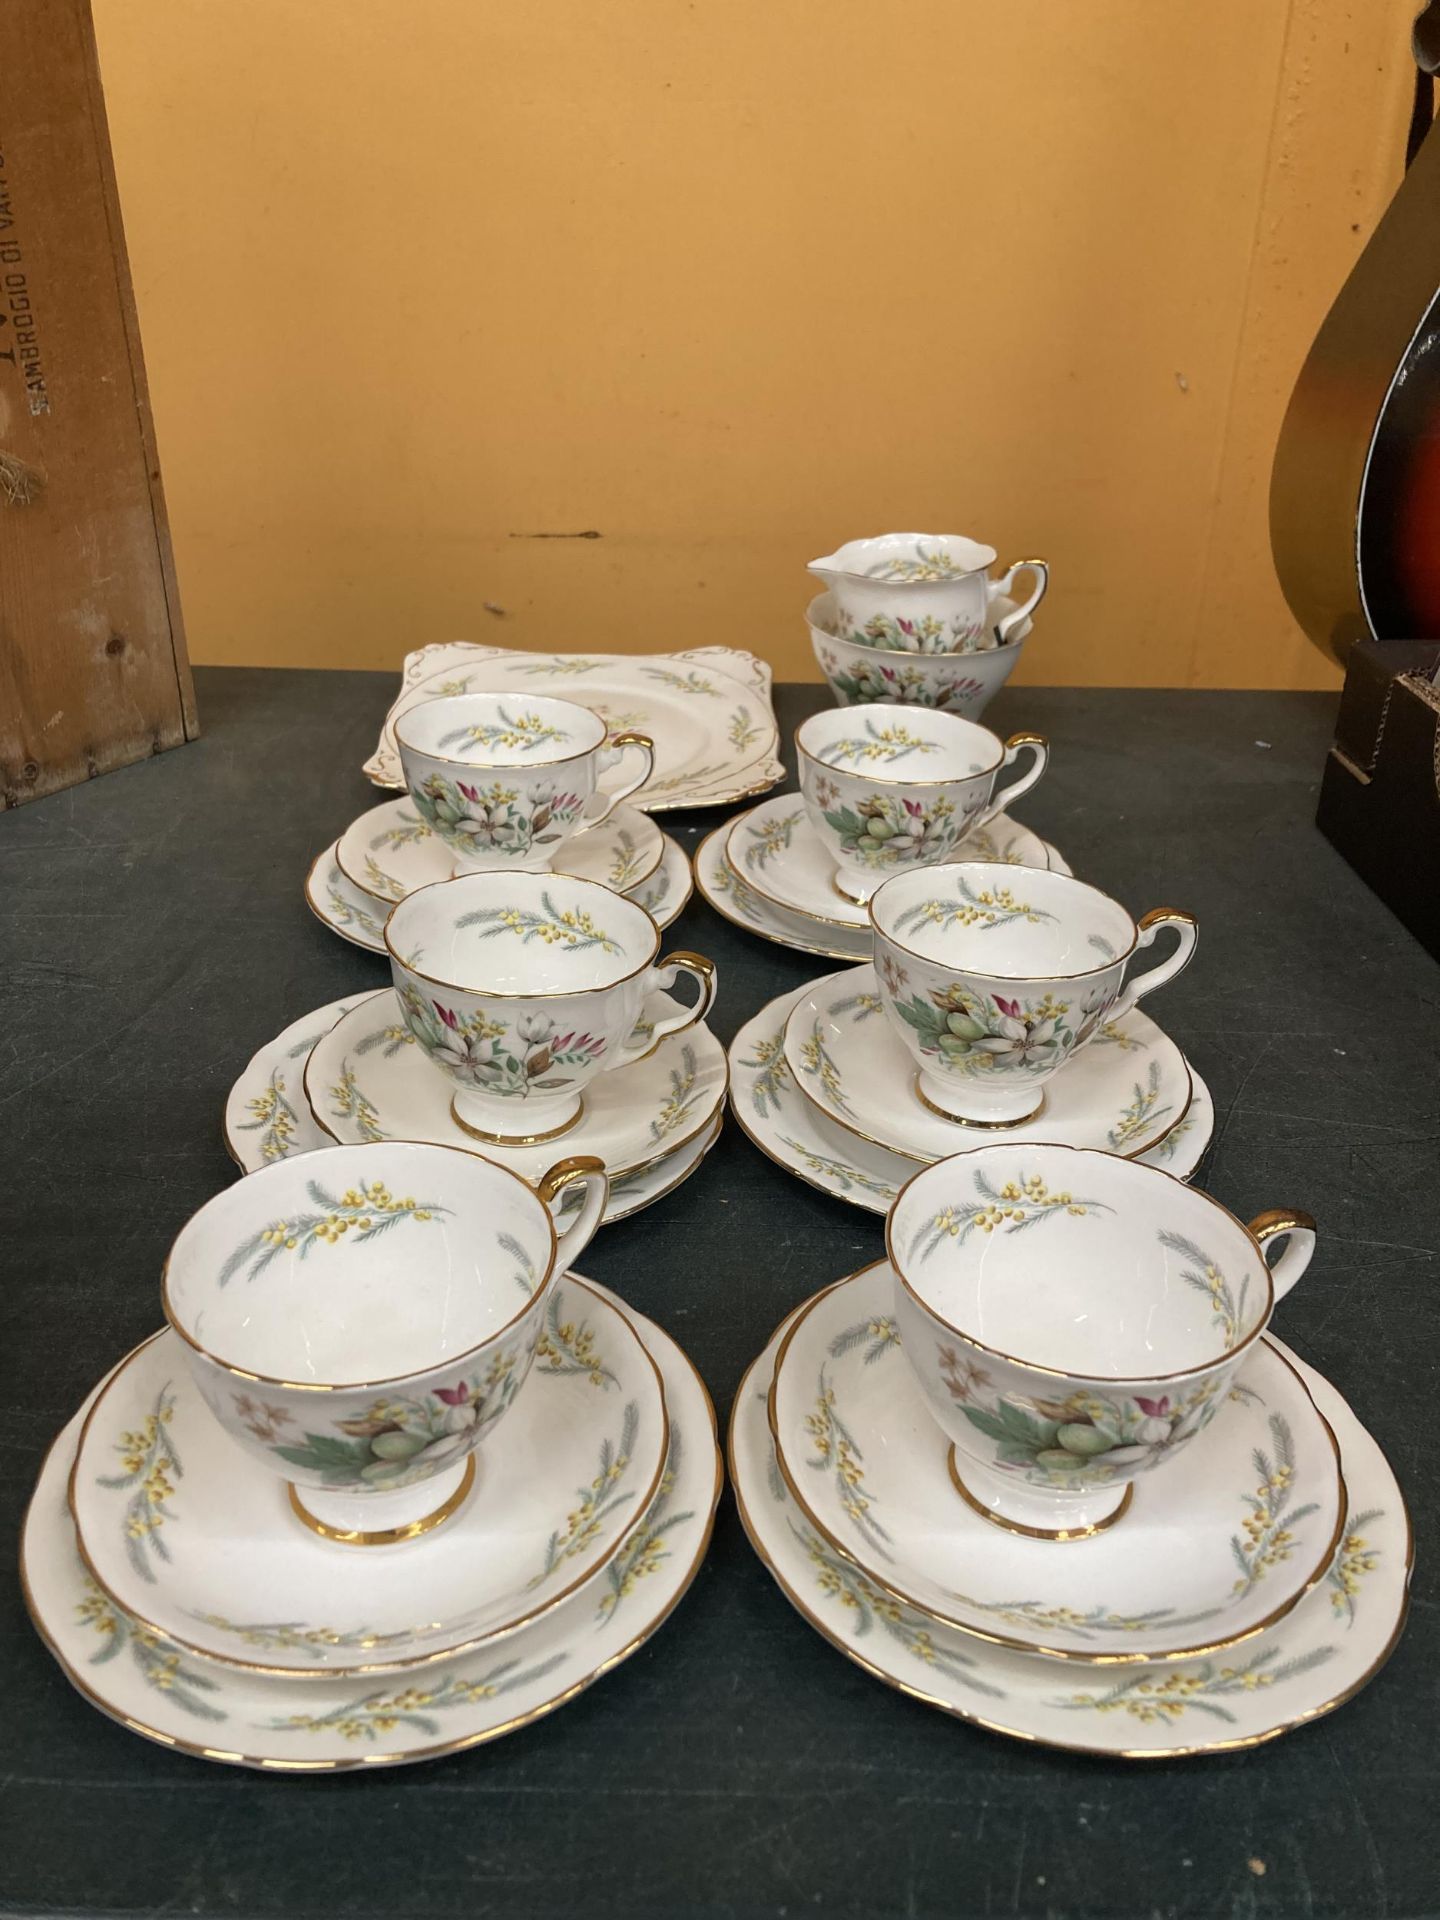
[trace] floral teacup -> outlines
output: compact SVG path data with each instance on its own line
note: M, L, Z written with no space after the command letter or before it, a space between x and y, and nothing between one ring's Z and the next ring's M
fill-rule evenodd
M952 714L873 703L817 714L803 722L795 734L801 793L814 831L836 865L836 888L849 899L863 904L893 872L946 860L967 834L980 828L1038 781L1048 761L1048 745L1040 736L1022 732L1004 743L992 732ZM1031 752L1033 765L999 794L994 793L997 774L1024 750Z
M601 1161L587 1158L559 1162L533 1190L518 1176L473 1154L441 1146L383 1143L324 1149L271 1164L212 1197L184 1226L170 1250L161 1287L165 1314L183 1342L199 1390L226 1433L288 1482L296 1515L327 1537L361 1545L413 1537L453 1512L473 1479L472 1452L491 1434L527 1379L553 1280L581 1253L601 1218L609 1187ZM578 1215L561 1231L556 1218L560 1193L576 1182L585 1189Z
M450 1111L467 1134L490 1143L531 1144L563 1135L580 1118L585 1086L599 1075L641 1059L663 1038L706 1018L717 990L713 963L698 954L678 951L657 962L660 932L644 908L598 884L569 876L520 873L472 873L419 889L392 910L384 932L394 984L408 1032L455 1088ZM636 1028L647 995L673 984L684 973L700 987L697 1003Z
M409 796L421 818L457 855L460 870L545 870L568 835L600 825L618 803L643 785L653 769L653 742L643 733L624 731L607 738L606 722L586 707L556 698L477 693L440 697L416 706L397 720L395 732ZM618 762L629 747L637 751L642 765L633 779L603 794L598 793L599 775Z
M973 649L958 654L894 653L838 636L833 595L817 595L807 611L807 624L814 656L839 706L874 703L934 708L977 721L1014 669L1033 626L1028 616L1018 625L1005 619L1014 608L1009 599L996 602L993 610L1010 635L1005 646L996 645L989 628Z
M963 652L994 644L1002 646L1037 608L1048 586L1048 566L1039 559L1018 560L998 579L991 579L988 570L996 561L996 550L962 536L902 533L852 541L809 565L809 570L830 587L834 608L833 632L841 639L886 651L929 654ZM1028 572L1035 577L1031 593L992 626L992 603L1008 594L1017 575Z
M1299 1211L1269 1211L1245 1226L1213 1198L1157 1170L1101 1152L1050 1145L994 1145L958 1154L923 1170L900 1191L887 1221L887 1247L897 1275L895 1303L903 1350L951 1447L951 1477L962 1499L986 1517L1020 1532L1067 1540L1098 1531L1125 1512L1134 1478L1160 1468L1208 1426L1281 1299L1305 1271L1315 1247L1315 1222ZM1272 1270L1265 1248L1283 1235L1289 1238Z
M1099 891L1066 875L987 862L962 862L889 879L869 903L876 969L886 1016L918 1065L917 1095L925 1105L944 1116L979 1125L1012 1125L1035 1117L1043 1107L1045 1083L1102 1024L1121 1019L1137 1001L1182 971L1195 949L1198 923L1183 910L1155 909L1136 923L1122 906ZM1177 933L1177 949L1166 961L1126 983L1126 962L1166 927Z

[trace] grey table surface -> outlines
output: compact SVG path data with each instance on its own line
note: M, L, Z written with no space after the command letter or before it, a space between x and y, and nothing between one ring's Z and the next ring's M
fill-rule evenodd
M1265 1748L1202 1760L1129 1765L1012 1744L908 1700L850 1666L794 1613L748 1548L727 1493L709 1559L677 1613L629 1663L549 1719L471 1754L375 1775L272 1778L220 1768L141 1742L75 1695L28 1625L16 1579L7 1579L0 1751L0 1904L22 1914L473 1915L1416 1915L1440 1909L1435 1813L1439 1644L1429 1552L1440 1495L1427 1424L1440 1398L1434 1306L1440 1267L1440 971L1312 826L1334 699L1294 694L1007 689L987 718L1049 735L1053 766L1021 812L1073 865L1134 908L1189 906L1204 929L1196 964L1154 1004L1214 1090L1219 1124L1204 1182L1240 1215L1295 1204L1319 1216L1321 1251L1276 1327L1339 1385L1388 1452L1411 1504L1420 1550L1410 1628L1388 1668L1341 1712ZM203 740L0 819L6 1031L0 1074L5 1172L5 1524L13 1541L44 1447L98 1376L159 1323L158 1266L187 1214L234 1174L218 1130L223 1095L250 1053L291 1018L386 977L382 961L341 943L305 910L300 885L311 856L375 795L358 773L394 685L391 675L205 669L197 675ZM790 1306L881 1251L880 1222L805 1188L764 1158L732 1127L696 1177L655 1209L602 1233L582 1264L676 1334L700 1367L724 1421L740 1373ZM765 1001L823 968L730 927L697 899L670 936L718 960L723 1038ZM820 688L781 689L783 731L822 701ZM689 849L722 814L666 819Z

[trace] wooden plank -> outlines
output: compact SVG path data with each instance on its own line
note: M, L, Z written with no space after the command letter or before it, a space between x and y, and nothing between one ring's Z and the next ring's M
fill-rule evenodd
M17 463L30 500L0 500L0 804L7 808L182 743L198 731L135 309L106 125L89 0L7 0L5 57L0 64L0 454Z

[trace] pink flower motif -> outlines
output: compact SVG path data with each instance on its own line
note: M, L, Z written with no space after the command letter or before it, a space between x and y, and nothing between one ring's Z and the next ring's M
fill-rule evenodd
M1167 1395L1158 1400L1142 1398L1136 1395L1136 1405L1150 1418L1168 1418L1170 1403Z
M471 1394L468 1385L463 1379L455 1388L438 1387L434 1389L435 1397L447 1405L455 1407L470 1404Z
M459 1024L456 1014L439 1003L432 1001L439 1018L451 1031L458 1031Z
M1016 1019L1020 1018L1021 1012L1019 999L1013 999L1008 1001L999 995L994 995L995 1004L1002 1014L1009 1018Z
M476 787L457 781L458 791L469 801L478 804L481 798L480 791Z
M920 803L907 799L902 802L907 813L916 818L922 817L923 809Z

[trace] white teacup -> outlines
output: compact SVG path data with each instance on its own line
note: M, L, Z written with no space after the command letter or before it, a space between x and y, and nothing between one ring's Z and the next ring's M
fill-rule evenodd
M546 870L566 837L601 824L617 804L644 784L653 769L653 742L644 734L626 730L608 738L605 720L586 707L561 699L489 693L442 696L413 707L396 721L395 733L409 797L424 821L456 853L461 869ZM599 774L617 763L628 748L637 752L641 765L634 778L606 794L598 793Z
M830 587L834 604L834 633L842 639L888 651L942 653L971 650L989 634L993 602L1009 593L1018 574L1034 575L1031 593L994 624L994 642L1002 647L1038 606L1048 587L1048 566L1036 558L1016 562L997 580L987 572L997 559L995 549L962 536L899 533L852 541L810 564L808 569Z
M876 971L886 1016L918 1065L918 1098L940 1115L979 1125L1011 1125L1035 1117L1043 1107L1044 1084L1104 1022L1119 1019L1143 997L1180 973L1193 954L1198 933L1196 920L1181 910L1155 909L1136 923L1124 908L1098 890L1064 874L986 862L962 862L888 879L869 903ZM1126 983L1126 963L1165 927L1175 930L1178 946L1168 960Z
M586 1086L601 1074L643 1058L661 1039L706 1018L716 992L715 966L704 956L678 951L659 961L660 932L644 908L600 885L568 876L521 873L472 873L419 889L392 910L384 930L393 980L407 1027L424 1052L453 1085L452 1114L470 1136L491 1143L528 1144L559 1137L579 1120ZM673 985L682 973L698 982L698 1002L634 1033L647 994Z
M1016 1143L963 1152L920 1171L899 1193L887 1221L887 1246L897 1277L895 1304L903 1350L951 1447L951 1474L960 1497L984 1516L1014 1530L1070 1541L1109 1525L1126 1510L1133 1480L1161 1468L1208 1426L1281 1299L1305 1271L1315 1247L1315 1222L1300 1211L1268 1212L1244 1225L1210 1196L1157 1170L1098 1151ZM1283 1235L1289 1239L1272 1270L1266 1248Z
M1038 734L1018 733L1004 743L991 731L951 713L874 703L817 713L804 721L795 734L801 792L811 824L836 866L836 886L848 898L863 904L893 872L949 860L966 835L980 828L1039 781L1048 760L1048 745ZM994 788L999 773L1024 751L1032 754L1032 766L997 795Z
M587 1158L560 1162L532 1189L516 1175L474 1154L441 1146L389 1142L329 1148L273 1163L215 1195L186 1224L171 1247L162 1282L163 1310L183 1342L199 1390L228 1435L290 1484L293 1511L315 1531L350 1544L377 1544L414 1537L453 1512L473 1479L472 1454L492 1433L526 1381L554 1278L579 1256L600 1220L609 1188L602 1162ZM576 1182L586 1189L578 1215L561 1230L556 1224L559 1195Z

